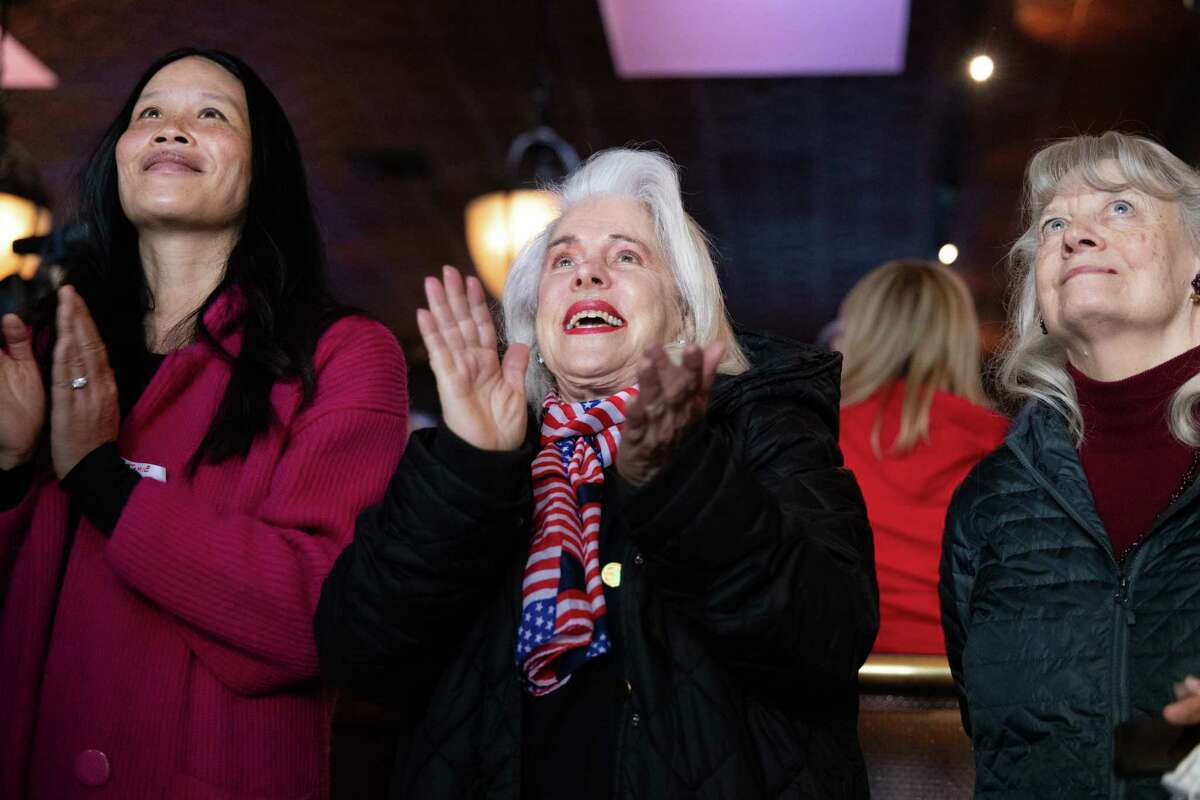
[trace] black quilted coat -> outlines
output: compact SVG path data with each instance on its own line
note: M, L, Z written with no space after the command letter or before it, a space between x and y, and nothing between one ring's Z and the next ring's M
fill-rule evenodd
M601 537L614 525L626 526L620 619L608 623L621 642L629 693L615 750L614 798L865 798L866 777L857 737L856 672L871 648L878 620L872 541L860 493L837 448L839 357L764 337L748 336L743 342L755 368L715 385L706 417L652 482L634 491L611 468L607 473ZM481 453L439 430L415 434L382 504L361 516L354 543L341 555L323 589L315 624L323 672L333 683L406 706L412 729L398 751L391 795L395 798L520 798L522 690L514 659L522 571L530 534L532 445L516 453Z
M1062 417L1043 405L1033 405L1017 419L1004 445L977 465L958 490L948 512L941 568L942 613L949 658L975 753L978 798L1166 798L1156 779L1121 781L1113 772L1113 726L1137 716L1160 717L1162 707L1173 700L1172 683L1200 670L1200 481L1159 515L1136 550L1119 566L1095 508L1088 483Z

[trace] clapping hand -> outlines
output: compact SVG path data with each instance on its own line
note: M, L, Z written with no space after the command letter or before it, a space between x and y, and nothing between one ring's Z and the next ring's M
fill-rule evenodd
M45 419L45 394L40 372L33 351L31 330L14 314L5 314L1 322L7 346L0 348L0 469L9 470L28 462L33 456Z
M661 346L648 347L638 366L639 396L628 406L617 460L618 473L628 482L636 486L649 481L665 464L676 446L691 426L703 416L717 368L724 351L723 342L715 342L702 349L690 344L683 351L680 363L674 364Z
M428 276L424 283L429 308L417 310L417 321L434 373L445 424L455 434L474 447L485 450L510 450L519 448L526 436L527 412L524 380L529 357L529 346L520 344L509 345L502 363L497 354L497 337L481 283L472 276L464 280L456 268L444 266L442 280Z
M51 452L55 473L61 480L85 456L98 446L117 440L120 423L120 412L116 380L107 358L106 348L83 300L71 286L60 287L56 321L57 339L53 355L51 421Z

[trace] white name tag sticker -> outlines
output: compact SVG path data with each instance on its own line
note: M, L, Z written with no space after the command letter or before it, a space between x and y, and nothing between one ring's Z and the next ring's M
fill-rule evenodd
M165 483L167 480L166 468L154 464L131 461L127 459L122 459L128 466L144 478L150 478Z

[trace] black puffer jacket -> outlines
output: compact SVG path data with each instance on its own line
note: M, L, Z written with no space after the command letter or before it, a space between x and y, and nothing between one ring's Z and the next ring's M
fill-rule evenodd
M742 341L755 368L715 385L707 416L653 481L635 491L607 470L601 538L617 524L627 544L618 620L609 620L631 688L615 748L614 798L835 798L867 796L866 776L857 738L857 670L870 650L878 620L872 541L860 494L837 449L839 357L766 337L748 336ZM355 541L339 559L323 589L315 625L323 672L335 684L407 706L413 729L398 752L393 797L520 797L522 689L514 658L521 576L530 534L532 447L516 454L475 452L440 429L415 435L382 504L361 516Z
M1116 561L1063 416L1042 404L1032 404L1018 417L1003 446L978 464L959 488L948 511L941 567L942 616L949 659L962 704L964 725L974 742L977 798L1165 799L1167 794L1156 777L1127 781L1117 778L1113 770L1114 725L1138 717L1160 718L1162 707L1173 701L1172 684L1200 668L1200 481L1194 484L1156 518L1137 549L1121 564Z

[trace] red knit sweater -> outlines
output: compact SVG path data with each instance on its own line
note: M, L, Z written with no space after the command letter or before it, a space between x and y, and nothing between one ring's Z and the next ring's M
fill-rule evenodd
M1156 367L1123 380L1106 382L1091 379L1068 364L1068 372L1074 381L1084 424L1084 441L1078 452L1099 516L1112 543L1114 553L1119 555L1142 535L1165 507L1191 462L1192 450L1172 437L1166 420L1171 398L1183 382L1200 371L1200 348L1196 348Z
M406 410L405 365L397 342L381 325L354 316L334 324L318 342L316 398L302 409L295 384L276 385L271 400L280 422L256 439L248 456L187 473L186 466L211 421L229 377L229 365L201 343L170 354L122 425L117 448L125 458L166 467L166 482L144 477L132 494L109 539L81 517L69 553L63 557L72 515L65 495L51 474L39 473L24 500L0 516L0 578L8 576L0 629L0 798L146 798L319 797L325 795L329 707L317 681L318 668L311 623L322 580L352 535L357 514L380 497L404 447ZM220 301L206 318L213 323L232 310ZM236 330L223 338L227 347L238 348Z
M936 392L930 412L929 438L902 455L889 454L888 449L898 433L904 386L901 381L880 390L863 402L841 409L840 445L847 466L854 472L864 496L874 536L876 565L880 595L880 629L873 650L878 653L945 654L937 588L941 543L946 511L953 492L977 462L1001 444L1008 426L1007 418L950 393ZM880 440L885 456L878 459L871 446L871 432L881 411L884 417Z

